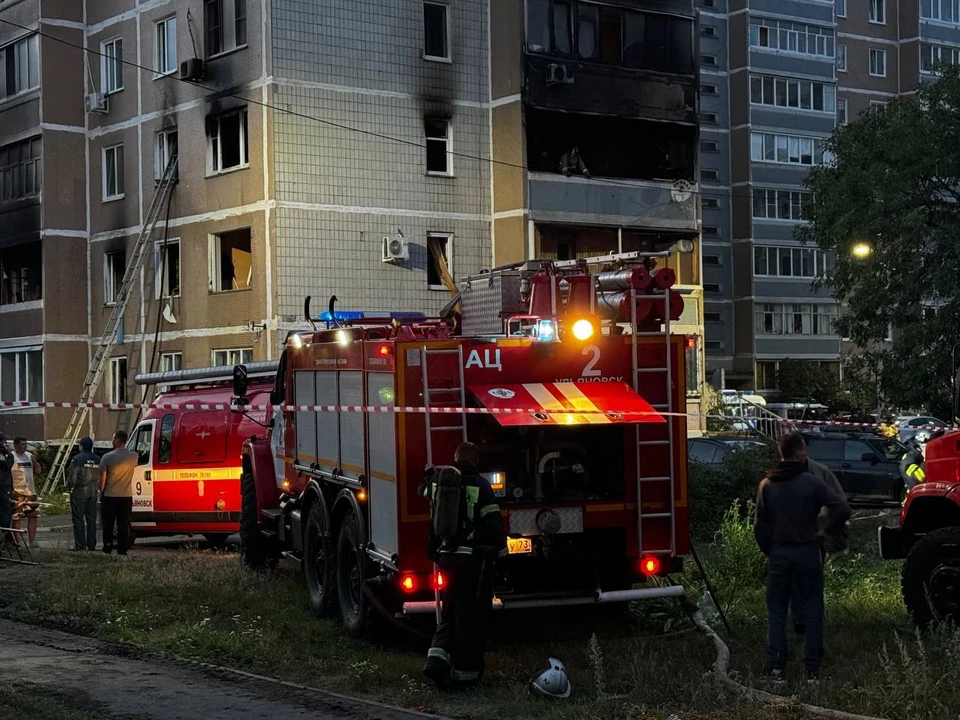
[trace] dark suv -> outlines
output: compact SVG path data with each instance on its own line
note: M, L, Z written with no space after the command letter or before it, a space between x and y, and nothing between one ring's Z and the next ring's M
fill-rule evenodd
M895 440L863 434L823 433L804 433L810 458L824 464L834 472L848 497L893 500L901 500L903 496L903 483L899 470L899 463L907 449Z

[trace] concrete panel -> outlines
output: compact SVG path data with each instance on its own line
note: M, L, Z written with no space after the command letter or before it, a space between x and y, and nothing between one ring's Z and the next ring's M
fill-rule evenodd
M0 46L26 35L26 32L15 25L36 27L39 17L40 0L25 0L21 2L3 3L7 6L0 9L0 16L14 24L0 23Z
M29 442L40 441L47 439L44 428L44 417L42 413L31 410L5 410L0 415L5 435L11 438L21 436L27 438Z
M507 97L521 93L523 86L523 57L524 39L523 34L524 24L523 11L524 5L513 0L490 0L490 26L497 29L490 36L491 52L491 82L492 100Z
M729 19L728 38L729 36L729 69L744 67L748 62L748 37L749 17L747 13L741 13Z
M775 241L779 245L792 245L799 246L797 242L792 242L797 224L789 221L769 220L753 218L753 236L756 241L768 240Z
M757 162L752 164L752 179L757 186L768 187L778 187L782 185L791 186L802 186L810 170L810 166L791 165L783 163L765 163Z
M835 112L830 113L807 111L798 111L786 108L773 108L761 105L751 104L750 121L754 130L775 130L793 134L820 136L831 133L835 125L836 117Z
M885 24L875 23L869 21L869 2L858 2L848 3L846 17L837 19L837 28L839 32L889 39L894 40L898 39L898 23L905 21L910 15L912 9L913 18L919 18L919 9L915 1L913 7L908 9L906 1L896 0L885 0ZM900 37L909 37L906 35L901 32Z
M751 172L750 153L750 130L744 126L733 130L729 133L730 145L731 183L740 183L749 181Z
M796 74L805 76L821 78L825 80L833 80L835 70L835 59L766 49L750 49L750 65L752 70L768 71L774 74Z
M17 306L2 306L0 313L0 338L5 339L34 336L40 336L43 332L43 308L21 309L13 309Z
M528 256L527 245L527 219L521 216L501 218L494 221L494 248L491 266L498 266L504 264L525 260Z
M0 248L15 245L40 239L41 221L41 215L40 198L34 197L5 204L0 210Z
M76 401L79 397L87 369L88 345L84 342L55 342L47 341L44 345L44 399L63 401ZM47 410L46 415L45 438L62 438L72 410L62 410L55 412Z
M776 337L758 335L755 340L756 346L756 354L759 359L772 358L810 359L839 357L839 338L825 338L810 336Z
M46 130L43 135L43 194L44 198L43 217L44 226L48 229L86 231L86 179L84 175L85 138L77 133Z
M125 63L122 67L123 89L107 95L108 113L90 113L88 117L90 129L113 125L131 119L138 114L138 97L137 86L139 69ZM87 41L90 48L102 53L102 43L117 38L122 39L122 59L137 62L137 24L135 19L129 19L111 25L98 32L88 36ZM89 59L95 90L103 93L102 68L105 58L101 56L90 55Z
M44 18L50 18L78 22L83 22L83 3L76 0L44 0L42 10Z
M105 22L118 15L135 9L136 4L136 0L84 0L86 15L88 26L92 26ZM196 17L202 17L202 15L197 15L195 8L194 13Z
M84 127L84 51L64 43L83 45L83 32L75 29L45 25L43 32L52 37L41 37L39 41L41 58L41 86L45 89L42 96L43 108L43 119L45 123ZM52 38L59 38L65 42L59 42Z
M521 102L516 102L496 107L491 111L493 148L493 212L500 212L525 207L526 199L525 166L523 113Z
M794 18L803 18L813 24L818 23L825 26L832 26L834 21L834 8L832 3L814 2L804 2L800 0L750 0L749 5L751 13L759 15L770 14L776 16L788 16Z
M40 90L36 89L0 103L0 127L2 131L0 143L5 144L9 141L23 139L31 135L39 133L40 115Z
M822 288L816 291L811 284L811 279L775 278L756 278L754 282L754 291L757 304L763 301L759 298L767 298L767 302L780 302L785 298L796 299L800 298L819 299L828 299L832 297L829 290Z
M596 179L586 180L543 173L528 173L530 215L532 219L546 221L618 226L629 225L640 227L697 231L697 189L695 185L687 200L679 201L673 199L671 183L619 181L615 184Z
M898 84L899 60L896 46L851 38L841 39L847 46L847 71L837 74L838 84L843 87L853 87L865 90L892 93L898 92ZM886 51L886 77L877 77L869 75L869 52L871 48Z
M750 115L749 112L750 107L749 100L749 74L746 72L739 72L730 77L730 122L731 126L738 126L748 123Z
M734 300L734 354L752 356L755 350L754 345L754 328L755 320L753 310L753 302L748 299ZM752 369L752 359L750 365Z
M45 237L43 243L44 332L50 334L86 334L87 324L87 244L84 238Z

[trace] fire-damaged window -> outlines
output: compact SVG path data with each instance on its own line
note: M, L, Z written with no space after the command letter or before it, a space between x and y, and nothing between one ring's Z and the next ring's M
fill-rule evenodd
M426 153L426 170L428 174L449 175L453 174L451 129L449 120L443 118L427 117L424 122Z
M653 13L634 11L609 5L569 0L527 0L527 52L567 57L575 54L580 60L643 70L691 75L694 71L693 22L688 19ZM576 31L571 33L575 19Z
M252 272L252 256L251 233L249 228L209 235L209 288L211 292L222 292L247 289L251 288Z
M157 243L156 251L155 280L156 299L180 296L180 239Z
M0 147L0 202L23 198L39 194L42 187L42 142L40 136Z
M561 160L574 148L593 177L672 180L683 179L694 182L695 153L697 148L695 127L622 118L554 112L530 108L527 112L528 167L535 171L560 173Z
M112 357L109 362L109 371L108 402L113 403L125 403L127 399L127 357Z
M427 283L430 290L445 290L457 288L453 279L453 235L448 233L431 233L427 237L427 248L428 252L427 265Z
M0 250L0 305L8 305L42 300L42 244L39 241L10 247Z
M248 166L247 110L243 109L207 118L207 170L209 175Z

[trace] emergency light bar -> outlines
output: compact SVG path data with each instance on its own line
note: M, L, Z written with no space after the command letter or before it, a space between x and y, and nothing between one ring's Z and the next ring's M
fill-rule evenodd
M400 312L378 311L371 312L357 311L336 311L332 314L328 311L324 311L318 318L319 321L329 323L334 321L339 322L363 320L379 321L400 320L405 320L409 321L426 319L426 314L419 312Z

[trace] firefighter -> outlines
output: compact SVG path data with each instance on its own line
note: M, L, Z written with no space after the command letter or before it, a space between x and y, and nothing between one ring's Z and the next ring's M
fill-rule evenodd
M901 460L899 468L905 487L908 491L917 485L925 481L925 456L926 446L929 441L943 434L943 431L936 431L923 428L918 430L910 442L910 448Z
M93 451L93 440L89 437L84 437L79 440L80 453L71 460L68 471L67 484L70 491L70 499L74 539L73 551L96 550L96 519L100 471L99 467L100 459Z
M575 146L562 155L560 162L560 172L565 175L578 174L590 179L591 175L579 153L579 148Z
M441 615L422 673L442 688L474 684L482 678L485 647L491 621L495 559L505 553L506 537L495 496L487 481L478 472L479 450L475 444L465 442L456 449L454 466L429 469L417 492L431 500L431 527L427 556L439 567L444 581L440 590Z

